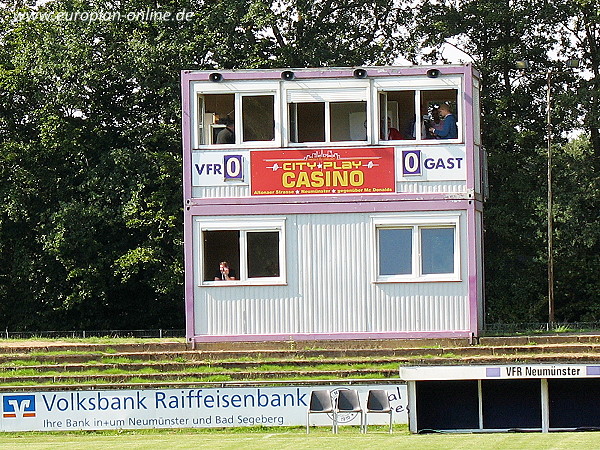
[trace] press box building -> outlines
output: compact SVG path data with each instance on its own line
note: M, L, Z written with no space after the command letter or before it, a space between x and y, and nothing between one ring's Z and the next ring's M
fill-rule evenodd
M471 65L296 69L278 70L182 71L185 250L185 294L187 337L190 342L225 341L357 339L428 337L469 337L478 334L483 322L483 281L482 220L484 161L480 138L479 77ZM433 139L426 128L438 126L429 118L442 103L450 106L457 121L458 136L450 139ZM236 274L235 281L223 281L215 277L221 261L228 261ZM229 141L218 136L231 123Z

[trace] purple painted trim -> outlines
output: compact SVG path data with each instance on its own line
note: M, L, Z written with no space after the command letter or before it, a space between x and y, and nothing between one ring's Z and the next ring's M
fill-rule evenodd
M182 175L183 183L183 199L184 205L191 196L192 192L191 177L186 175L191 173L191 140L190 99L190 84L189 75L182 74L181 86L182 96L182 131L183 153L183 171ZM185 269L184 287L186 330L186 336L188 340L192 338L194 334L194 325L195 321L194 314L194 269ZM186 213L184 216L184 267L189 268L193 268L192 216Z
M467 211L467 239L468 245L467 250L468 294L469 316L470 328L472 333L477 336L480 328L478 310L478 276L476 227L476 218L475 207L472 205Z
M489 367L487 368L486 369L486 377L500 377L501 375L501 369L498 367Z
M182 175L183 183L183 200L185 205L186 199L191 199L192 193L191 178L190 174L192 173L191 158L191 127L190 104L190 87L189 76L182 75L181 87L182 97L182 132L183 154L183 171Z
M600 375L600 366L587 366L586 369L586 374L587 376Z
M261 205L251 204L221 205L217 204L201 205L190 206L187 214L198 216L260 215L290 214L349 213L405 212L416 211L432 211L465 210L474 208L472 200L461 199L459 200L402 201L384 202L322 203L284 203Z
M242 205L263 205L286 204L347 203L385 203L403 201L426 201L439 200L443 201L462 200L471 200L472 198L469 194L465 193L397 193L393 194L375 194L353 195L350 194L341 196L331 195L321 195L317 194L313 195L283 196L256 196L240 197L218 198L196 198L190 199L189 206L231 205L231 206Z
M475 186L474 143L474 126L473 121L474 115L473 106L473 77L472 70L465 70L464 79L463 77L464 89L465 129L465 136L464 136L467 165L467 174L466 181L468 190L474 190Z
M194 308L194 268L195 266L193 260L193 217L189 214L186 213L184 219L184 269L185 267L184 276L185 311L186 325L186 336L188 340L192 338L194 334L195 319Z
M462 331L416 332L389 332L371 333L367 332L347 333L297 333L258 335L201 335L193 336L192 340L199 343L204 342L249 342L272 341L288 341L292 340L299 341L334 340L350 340L373 339L406 339L417 338L421 339L428 338L469 338L471 335L470 331Z
M189 81L196 81L209 82L209 74L217 72L223 76L223 82L241 80L263 80L267 79L276 80L280 80L282 71L289 70L294 72L296 80L301 79L336 78L353 78L353 73L356 67L348 67L344 68L284 68L263 70L259 69L231 70L224 70L216 69L208 71L182 71L182 79L186 79ZM367 71L367 78L384 77L398 75L410 76L413 75L426 75L427 70L434 68L439 70L442 75L464 74L472 70L470 63L465 65L444 65L422 66L407 66L403 67L397 66L359 66Z

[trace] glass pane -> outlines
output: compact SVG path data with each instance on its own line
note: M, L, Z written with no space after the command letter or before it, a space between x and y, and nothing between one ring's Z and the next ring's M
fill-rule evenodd
M325 142L325 104L321 102L316 103L298 103L289 105L290 125L290 142Z
M454 273L454 232L454 228L423 228L421 231L422 271L423 274L433 274Z
M275 136L274 125L274 96L270 95L263 95L259 96L242 96L243 141L273 141Z
M412 273L412 229L408 228L404 229L391 229L383 228L378 230L379 246L379 275L403 275Z
M330 104L331 136L331 141L365 141L367 138L367 125L366 102L334 102Z
M239 275L240 260L239 243L239 231L235 230L225 230L221 231L203 231L203 251L204 281L213 281L217 278L221 278L219 268L220 262L227 261L230 267L230 276L234 276L237 279Z
M267 277L280 277L279 250L279 231L271 232L247 232L247 246L248 278Z

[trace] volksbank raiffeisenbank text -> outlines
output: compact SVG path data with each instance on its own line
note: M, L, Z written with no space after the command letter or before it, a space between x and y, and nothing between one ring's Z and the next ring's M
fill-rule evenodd
M271 426L289 426L305 424L311 391L325 388L319 386L285 387L224 388L194 389L85 391L55 392L2 393L3 418L0 422L0 431L37 431L164 428ZM394 423L407 423L405 385L355 386L364 404L369 389L383 389L387 391L394 413ZM340 416L340 423L360 424L360 416L357 412ZM331 425L331 418L315 416L311 423L317 425ZM337 391L349 388L327 386L335 397ZM370 423L377 423L378 418L374 417Z
M144 10L133 11L103 10L58 11L42 10L14 12L14 21L18 22L29 21L54 22L99 22L122 21L158 22L179 21L191 21L194 16L194 12L185 10L177 11L165 11L148 8Z

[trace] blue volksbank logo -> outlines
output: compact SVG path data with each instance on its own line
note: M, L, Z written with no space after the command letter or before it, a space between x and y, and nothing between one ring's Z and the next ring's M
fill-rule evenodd
M35 395L5 395L3 398L3 418L25 418L36 417L36 406Z

